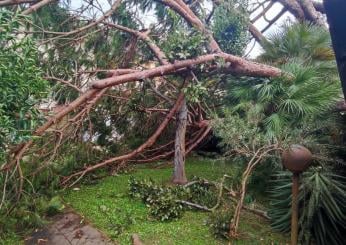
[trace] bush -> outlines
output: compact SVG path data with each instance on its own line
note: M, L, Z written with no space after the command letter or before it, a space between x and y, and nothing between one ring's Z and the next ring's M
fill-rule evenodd
M61 200L62 199L58 196L54 196L49 202L47 207L46 212L48 216L52 216L57 214L61 212L65 207Z
M202 179L197 177L194 177L192 181L198 181L194 184L188 187L189 199L188 201L204 206L211 207L215 205L217 201L217 195L218 191L216 191L215 186L207 183Z
M139 181L133 178L129 179L129 192L130 196L140 198L149 208L149 213L154 217L162 221L166 221L171 220L178 218L182 215L183 209L182 205L177 202L177 193L173 187L169 187L165 188L157 185L151 180L145 180Z
M230 222L233 216L233 210L228 209L226 210L222 210L211 214L208 219L207 224L209 227L214 236L220 238L225 239L229 239L229 235L228 235L230 227Z
M106 215L109 227L113 230L111 237L116 238L120 235L125 231L129 229L131 225L135 224L135 220L130 213L124 211L120 209L113 209L113 210L102 204L99 208L102 213L106 214Z
M136 198L140 198L149 208L150 215L162 221L166 221L179 218L183 214L184 208L179 201L184 200L204 206L211 206L215 205L217 198L215 192L212 191L210 184L206 184L203 180L195 178L197 182L187 187L182 186L166 187L156 185L152 179L137 180L133 178L130 178L129 183L129 196Z
M10 233L14 231L21 232L40 227L44 225L43 217L47 206L47 202L44 198L34 195L24 195L15 207L10 204L11 203L7 203L8 206L1 210L0 215L0 234L5 234ZM11 206L12 208L10 215L7 212L8 209L9 211Z

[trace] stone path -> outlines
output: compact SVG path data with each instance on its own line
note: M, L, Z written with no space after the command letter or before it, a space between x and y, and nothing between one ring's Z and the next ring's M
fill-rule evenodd
M115 245L113 242L98 230L86 222L78 215L72 211L68 211L62 214L55 216L53 222L46 227L33 233L32 235L25 240L24 244L27 245Z

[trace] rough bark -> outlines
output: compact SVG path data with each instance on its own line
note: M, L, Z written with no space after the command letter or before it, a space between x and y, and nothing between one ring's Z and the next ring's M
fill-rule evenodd
M340 78L342 85L344 96L346 99L346 27L345 22L346 4L346 0L325 0L324 5L330 32L332 40L333 48L335 52L336 59Z
M187 110L186 99L184 98L182 102L182 104L178 112L177 119L177 126L175 138L175 146L174 165L174 169L173 173L172 182L176 184L183 184L187 183L187 180L185 172L185 138L187 122Z
M266 39L264 35L263 35L261 31L260 31L251 23L249 23L249 31L256 41L261 44L266 41Z
M145 70L110 78L103 79L95 82L92 85L93 88L101 89L102 88L113 86L129 82L132 82L144 79L175 73L182 69L187 68L192 68L193 66L217 60L219 58L224 59L225 62L229 62L231 64L227 67L227 72L239 75L244 75L262 77L276 77L282 75L282 73L280 69L271 66L265 65L258 63L249 61L245 59L232 55L225 53L217 53L215 54L203 55L193 59L189 59L181 61L178 61L173 64L169 64L160 66L155 68Z
M305 16L304 12L299 3L295 0L273 0L280 3L291 13L298 19L301 20L305 20Z
M310 0L301 0L300 3L305 14L305 17L310 21L318 25L325 27L325 23L320 13L316 10L312 1Z

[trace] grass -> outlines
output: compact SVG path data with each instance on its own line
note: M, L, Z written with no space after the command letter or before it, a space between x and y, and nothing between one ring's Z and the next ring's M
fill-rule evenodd
M117 176L105 178L95 185L85 185L81 186L79 191L70 190L64 193L64 200L79 213L110 237L122 244L130 244L130 237L132 233L137 233L145 244L176 245L197 244L226 244L228 242L214 238L205 222L208 218L208 214L204 212L185 212L182 218L175 221L167 222L159 222L149 217L147 207L139 200L132 199L127 195L128 189L128 181L131 175L137 178L151 178L157 182L166 183L170 180L172 172L172 168L153 169L145 166L142 166L134 172ZM244 211L241 220L240 228L241 238L232 244L287 244L287 237L272 231L268 223L260 218ZM222 177L225 173L232 176L239 173L230 164L208 160L198 159L188 159L186 167L187 175L190 179L194 176L216 180ZM132 221L127 225L128 221L127 216L130 216ZM117 231L123 228L122 233L117 235ZM123 224L122 228L116 225Z
M9 233L11 234L6 234L5 238L0 236L0 245L18 245L23 244L21 237L20 237L14 233Z

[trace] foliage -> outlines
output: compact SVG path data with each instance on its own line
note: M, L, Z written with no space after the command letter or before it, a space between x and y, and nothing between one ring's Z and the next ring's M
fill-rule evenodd
M41 227L44 225L44 221L43 217L45 213L47 206L47 200L44 198L37 195L35 196L31 196L25 195L21 200L19 204L14 207L11 211L11 215L9 216L5 214L6 209L4 207L0 213L0 233L6 234L14 231L17 232L24 232L31 229Z
M253 154L255 150L268 144L277 143L281 148L285 148L288 144L299 143L308 146L314 153L329 157L331 148L325 146L331 143L323 139L333 131L324 129L335 127L334 118L329 116L332 107L340 97L340 86L334 74L335 64L330 59L330 41L324 30L305 24L295 24L290 26L285 26L281 32L275 34L274 38L264 45L264 53L260 59L279 65L282 70L287 73L283 76L275 79L259 78L230 78L227 102L233 109L225 109L223 118L214 120L214 128L228 154ZM307 184L304 199L310 204L302 207L301 211L307 216L302 221L302 234L320 234L315 238L321 245L330 239L325 232L325 224L331 224L327 217L330 213L325 216L315 208L308 205L317 205L320 201L309 199L310 194L319 196L321 185L325 185L326 188L343 185L338 178L329 186L324 182L317 183L315 179L311 179L311 184ZM289 227L289 214L286 206L283 212L273 217L274 224L279 227ZM278 194L281 189L277 189L278 201L289 205L287 198L288 192ZM274 163L278 163L275 153L273 158L266 160ZM329 206L329 212L337 212L334 206ZM345 207L340 207L339 219ZM318 219L311 217L319 212ZM300 53L296 53L302 46L304 50ZM262 175L264 182L269 179ZM312 223L324 224L323 227ZM327 114L330 120L325 120ZM326 201L335 204L334 201ZM334 238L338 239L335 233Z
M162 221L166 221L175 219L181 217L183 209L183 205L177 202L177 197L183 194L182 193L181 190L170 187L162 187L157 185L151 180L145 180L139 181L133 178L129 179L129 192L130 196L135 197L139 197L149 208L149 213L154 217Z
M246 11L246 5L243 0L242 3L237 4L232 1L224 1L218 6L217 6L214 12L212 23L212 30L215 38L219 44L222 50L228 53L239 55L242 55L247 44L249 40L248 31L248 22L249 22Z
M161 40L161 44L166 55L171 62L178 60L189 59L206 53L206 48L207 41L204 36L200 33L194 30L192 31L188 31L181 27L176 27L176 30L172 31L167 35L166 39Z
M227 210L223 210L215 212L210 215L209 216L207 223L210 229L214 236L220 238L229 240L229 232L230 222L233 216L233 210L231 210L225 209Z
M186 97L189 102L196 103L200 102L203 98L203 97L207 95L207 89L201 83L197 82L196 84L188 84L183 90L184 93Z
M302 177L301 182L299 200L299 211L300 215L299 222L299 237L301 242L308 244L313 240L317 244L343 244L344 241L346 213L346 183L345 178L326 169L321 167L317 167L309 169ZM290 229L290 219L291 211L290 207L291 197L291 181L289 172L280 172L275 177L272 188L270 192L272 196L271 208L269 214L272 219L272 227L282 232L288 232Z
M106 206L101 204L100 208L100 212L104 213L108 220L110 229L111 229L115 232L111 236L115 238L122 234L125 230L129 229L131 225L135 224L135 220L131 215L129 212L123 213L121 209L117 209L111 210ZM116 219L113 217L117 216L117 218Z
M249 145L253 147L252 150L261 146L267 142L269 142L261 132L259 125L260 121L257 115L250 109L244 117L241 117L238 113L231 110L224 110L224 118L216 118L213 122L213 127L217 136L221 138L220 145L227 150L226 154L232 154L232 150L239 151L245 148ZM253 107L253 111L257 109L256 107Z
M61 212L62 212L65 207L65 206L62 202L61 198L58 196L54 196L48 203L48 205L46 209L46 212L48 216L52 216L57 214Z
M313 63L317 65L321 62L331 61L326 64L333 64L333 70L336 71L334 55L331 45L330 35L327 29L308 23L285 23L281 29L269 35L268 42L263 44L264 53L258 58L263 61L279 64L284 64L293 59L299 59L307 63Z
M260 117L262 130L270 137L275 138L280 138L287 137L287 132L291 132L294 134L297 129L301 131L309 131L318 126L316 122L326 117L324 115L336 102L340 96L340 87L335 74L335 62L330 61L330 54L331 50L329 37L325 30L320 28L305 24L294 24L290 26L284 26L283 30L275 34L273 38L269 40L264 47L264 52L260 58L268 62L274 62L286 57L278 63L283 71L287 72L287 76L274 79L253 78L239 79L232 79L229 88L228 103L235 106L239 113L244 113L249 110L256 111L257 116ZM302 52L295 52L300 49L304 47ZM321 54L315 55L317 51ZM302 36L298 40L297 36Z
M42 116L36 105L47 95L47 82L42 79L42 71L39 67L38 56L38 52L34 42L30 37L21 37L14 33L24 27L23 22L26 17L2 9L0 12L0 78L1 85L0 92L0 161L2 160L9 145L18 143L29 138L32 133L32 129L36 127L42 121Z
M217 190L216 190L214 185L206 182L206 180L195 176L190 180L196 183L192 184L187 188L186 188L189 195L188 196L188 201L207 207L212 207L216 204L217 200Z
M169 222L162 222L148 217L148 209L144 203L140 200L129 197L128 182L132 175L136 180L151 179L156 183L163 185L169 183L171 176L171 168L153 168L153 164L148 165L139 165L135 166L136 171L130 174L121 174L118 176L110 176L93 185L81 185L79 191L69 190L64 191L63 197L66 202L79 213L101 230L111 237L115 236L115 231L110 227L109 217L116 223L122 223L125 214L128 213L135 222L127 228L116 238L116 242L123 244L131 244L130 238L132 233L137 233L141 239L145 244L215 244L219 245L229 243L227 241L215 239L206 223L209 213L186 210L181 218L173 220ZM289 243L289 238L277 232L274 232L266 221L251 213L243 212L244 217L240 225L242 231L246 232L246 236L242 236L239 240L233 242L237 245L256 244L261 239L264 244L279 243ZM186 165L186 173L189 180L195 176L212 181L217 181L226 173L232 176L237 176L238 171L235 167L235 162L216 161L212 159L194 158L187 158ZM108 212L100 212L100 205L106 206L110 211Z

